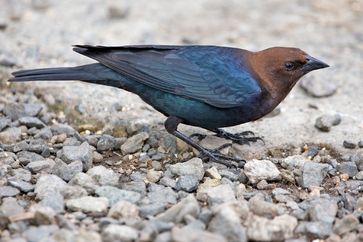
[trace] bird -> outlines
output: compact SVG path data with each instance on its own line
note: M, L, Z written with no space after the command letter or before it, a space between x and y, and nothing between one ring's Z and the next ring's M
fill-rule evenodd
M178 130L178 125L182 123L188 125L200 127L213 132L218 136L243 144L257 141L260 137L249 137L252 132L248 131L235 134L227 132L223 128L237 125L257 120L269 113L285 98L300 78L312 71L328 67L329 65L309 55L301 49L293 47L273 47L258 51L251 51L233 47L210 45L142 45L108 46L74 45L73 50L96 61L82 66L33 69L13 72L9 82L39 81L76 80L84 82L109 86L122 89L137 95L145 102L167 117L164 124L166 131L190 145L199 151L199 156L205 160L211 160L229 166L233 163L243 167L244 160L221 154L219 149L207 149L196 142L190 137Z

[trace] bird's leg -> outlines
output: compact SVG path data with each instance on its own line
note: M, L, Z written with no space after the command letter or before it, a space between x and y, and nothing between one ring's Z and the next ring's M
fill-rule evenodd
M263 142L264 142L262 138L255 136L255 134L251 131L246 131L238 133L233 134L219 128L212 131L216 133L216 136L231 140L232 140L233 143L241 144L241 145L245 144L249 144L248 145L253 142L257 142L259 140Z
M171 117L168 117L164 124L167 131L171 134L182 140L193 147L193 148L197 149L200 153L199 157L203 160L211 160L217 163L219 163L228 166L243 167L245 163L245 160L235 158L224 155L219 152L219 149L225 148L225 146L223 145L217 149L213 150L204 148L202 146L195 142L189 137L177 130L178 125L183 121L179 118L174 116L169 116Z

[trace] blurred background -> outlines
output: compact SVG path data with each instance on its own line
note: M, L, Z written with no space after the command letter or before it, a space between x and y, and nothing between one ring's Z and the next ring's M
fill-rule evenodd
M363 51L363 0L320 0L308 1L294 0L290 1L274 0L261 2L252 0L189 0L181 1L159 0L121 0L117 1L93 0L86 1L64 0L1 0L0 17L0 64L2 63L2 75L7 76L12 69L58 66L66 66L88 63L93 61L71 51L72 44L112 45L143 44L201 44L234 46L256 51L273 46L291 46L298 47L310 54L330 64L331 68L309 74L301 83L304 88L295 88L276 112L274 118L263 120L245 127L256 130L268 140L282 142L335 142L341 144L343 139L358 139L357 133L362 132L363 87L362 83ZM99 87L76 83L48 84L30 83L30 87L45 88L47 95L53 95L56 101L68 103L68 107L82 106L86 115L95 116L110 123L114 120L122 118L163 121L162 117L132 94L105 87ZM319 115L337 113L345 118L340 126L335 129L333 133L322 133L313 128L315 120ZM276 125L280 130L270 130L271 125ZM286 133L292 134L286 138ZM123 111L117 113L115 109Z

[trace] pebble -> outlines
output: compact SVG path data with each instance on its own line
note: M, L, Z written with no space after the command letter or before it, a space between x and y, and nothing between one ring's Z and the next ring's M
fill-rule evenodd
M333 200L328 198L319 198L311 201L308 209L308 213L311 220L312 221L316 221L323 222L328 224L332 224L334 220L338 210L337 202Z
M56 135L66 134L68 137L76 134L76 132L73 127L70 126L66 124L56 123L58 124L55 124L50 127L53 134Z
M352 214L347 214L349 215L345 215L342 219L337 219L335 223L333 228L333 232L339 235L342 235L347 233L353 230L358 226L359 222L359 220Z
M123 190L112 186L101 186L96 189L95 192L98 196L109 198L108 199L112 207L115 204L120 201L127 201L132 203L136 203L137 202L141 199L141 197L140 193L132 191Z
M192 158L192 159L185 162L178 163L170 166L170 169L173 174L179 176L188 175L192 175L198 178L198 180L202 180L202 179L204 176L205 171L204 169L202 160L199 158Z
M196 176L192 175L184 175L179 177L176 183L176 190L182 190L188 192L193 192L197 190L199 183L198 179Z
M142 147L145 141L149 138L149 134L145 132L141 132L127 139L121 146L121 150L124 155L134 153L140 150L141 150Z
M363 171L363 150L358 150L354 155L352 155L351 160L353 163L354 161L359 171Z
M79 146L64 146L61 154L60 159L61 159L67 163L69 163L77 160L82 162L83 164L83 169L86 171L91 168L92 164L93 153L91 147L86 141Z
M222 177L219 173L216 167L215 168L214 166L206 170L205 175L213 179L221 179Z
M249 240L264 241L280 241L288 239L293 237L294 230L298 224L298 222L296 218L292 216L286 214L278 216L271 220L266 218L251 214L250 214L246 221L247 227L247 235Z
M33 173L37 173L41 171L50 172L54 166L55 165L55 161L51 159L45 159L43 160L33 161L29 163L26 167L28 169Z
M34 190L34 185L28 182L21 180L9 180L9 185L18 189L22 192L26 193L30 192Z
M49 194L56 193L60 193L67 188L67 184L62 179L55 175L52 175L46 174L39 177L35 186L35 191L34 191L37 196L38 199L42 199L48 195Z
M68 164L59 159L56 159L54 166L52 168L51 173L56 175L68 182L69 181L78 173L81 173L83 169L83 165L81 161L75 161Z
M245 174L248 178L251 183L255 184L262 180L270 181L274 181L280 178L280 172L277 168L276 165L269 160L254 160L256 159L249 161L248 160L244 167L244 172Z
M64 199L60 192L56 191L49 191L48 193L44 194L39 204L42 206L51 208L57 213L63 213L64 211Z
M221 206L218 210L210 222L207 229L211 232L222 235L228 241L247 241L247 233L245 228L241 225L240 216L236 212L231 206Z
M21 180L27 182L29 182L31 179L31 172L27 170L22 168L17 168L19 169L13 169L11 172L11 178L10 176L9 180Z
M323 115L317 118L315 122L315 127L321 131L325 132L329 132L332 126L334 126L339 125L341 121L341 116L338 114L334 114L336 115Z
M300 83L300 87L308 94L314 97L327 97L332 95L336 92L337 88L336 84L332 82L327 82L324 80L316 80L313 78L304 78Z
M116 143L115 138L109 135L102 135L98 141L97 144L97 151L100 152L111 150L114 148Z
M343 174L348 174L350 178L355 177L358 172L358 170L355 162L343 162L338 165L338 171Z
M122 219L138 219L139 217L139 210L138 206L134 205L134 204L127 201L122 200L118 202L111 207L108 213L108 216L119 220Z
M118 185L119 179L119 175L112 170L100 165L99 166L95 166L91 168L87 171L87 173L96 183L97 184L102 186L105 185L115 186Z
M227 242L227 241L223 236L216 234L211 233L203 230L194 229L185 227L183 228L174 227L171 232L172 241L175 242L188 242L192 241L199 242L205 241L212 242Z
M31 162L35 161L44 160L44 157L36 153L27 151L22 151L17 154L19 161L22 165L26 165Z
M162 212L166 209L166 204L164 203L151 203L153 204L144 205L139 207L139 212L141 217L146 218L151 217L149 216L154 216Z
M356 144L350 141L344 140L343 143L343 147L347 148L348 149L355 149L356 148Z
M312 186L320 186L327 174L330 168L331 168L330 165L310 161L306 161L303 166L302 171L302 175L298 181L301 186L305 188L308 188Z
M123 1L121 6L119 5L112 5L108 7L108 17L111 19L124 19L128 17L130 13L130 5L125 3L128 3L124 1Z
M5 128L10 126L11 122L11 120L9 119L4 117L0 117L0 132L5 129Z
M19 194L20 193L19 189L16 188L11 186L0 186L0 198L7 197L13 197Z
M7 217L13 216L16 215L21 214L24 212L24 208L18 204L16 198L10 197L4 197L6 198L2 198L2 203L0 207L0 211L1 211L0 217L3 215Z
M45 127L46 125L39 119L35 117L23 117L19 119L19 123L22 125L24 125L28 128L32 128L34 127L40 129Z
M280 209L278 205L265 201L264 200L263 194L259 193L253 197L249 200L248 205L249 205L249 209L255 214L263 217L272 218L276 217L278 215L282 214L282 210Z
M363 140L360 140L358 143L358 147L361 148L363 148Z
M160 179L162 177L163 173L162 171L157 171L153 169L149 170L148 171L146 177L147 181L153 183L157 183Z
M197 217L200 211L199 203L197 201L194 196L190 194L186 197L181 200L181 201L174 205L164 212L158 215L156 218L157 219L164 222L174 222L178 223L184 221L184 220L187 216L191 216L195 218Z
M66 190L65 188L61 193L64 198L65 199L69 199L83 197L88 195L87 191L83 187L76 185L68 185Z
M120 225L110 224L103 229L102 234L102 238L103 242L112 242L116 241L129 242L136 241L138 237L138 231L131 227L123 225Z
M88 193L94 193L96 189L98 186L95 182L88 174L82 173L77 173L69 182L70 185L77 185L84 188Z
M22 233L22 234L27 241L30 242L38 242L42 240L44 238L46 238L50 236L54 233L59 229L58 226L54 225L41 225L43 226L34 227L36 226L31 226L26 230Z
M223 185L220 185L203 189L199 188L197 192L197 198L203 201L207 201L210 206L214 206L219 205L223 203L234 202L236 201L235 195L232 189L229 185L225 184L221 184Z
M20 141L21 137L21 133L22 133L20 128L16 127L11 127L4 130L5 131L0 132L0 144L13 144L19 141Z
M105 214L107 211L109 203L108 199L104 197L97 197L85 196L87 197L83 197L72 199L68 199L70 200L66 201L66 206L69 210L74 211L80 211L86 213L97 214L97 215L101 214Z
M147 195L150 200L150 203L169 204L173 204L177 203L177 199L178 197L177 193L173 191L174 190L169 187L165 187L161 186L155 189L151 189Z

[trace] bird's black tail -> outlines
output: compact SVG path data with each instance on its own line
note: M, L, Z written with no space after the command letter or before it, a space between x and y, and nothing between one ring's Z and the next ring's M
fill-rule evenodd
M104 69L105 67L100 64L96 63L94 64L90 64L81 66L73 67L46 68L42 69L37 69L25 70L17 71L12 73L13 77L8 80L11 82L36 81L70 80L91 81L96 81L100 79L95 73L97 73L96 70L101 68Z

